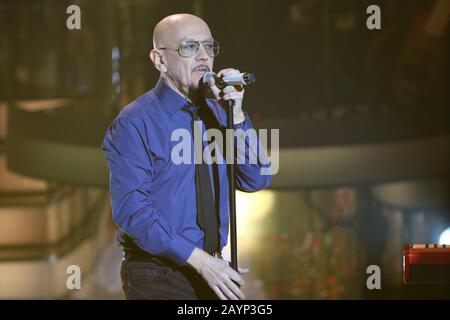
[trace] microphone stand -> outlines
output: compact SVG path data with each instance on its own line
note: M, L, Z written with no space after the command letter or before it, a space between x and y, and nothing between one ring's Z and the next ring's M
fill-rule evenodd
M235 167L234 163L235 155L234 139L233 120L233 112L234 100L228 100L227 111L227 125L226 129L231 129L227 132L231 133L228 137L229 141L227 141L227 152L232 151L233 158L232 159L232 163L227 163L227 170L229 185L229 196L230 218L230 235L231 257L231 266L234 270L238 271L237 253L237 244L236 221L236 212L235 189ZM230 150L231 146L233 146L233 150Z

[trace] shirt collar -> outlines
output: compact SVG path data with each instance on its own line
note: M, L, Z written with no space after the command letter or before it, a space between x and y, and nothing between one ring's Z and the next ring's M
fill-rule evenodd
M172 116L184 106L188 103L187 99L185 98L165 84L164 79L160 78L157 83L154 90L156 94L165 107L168 112Z

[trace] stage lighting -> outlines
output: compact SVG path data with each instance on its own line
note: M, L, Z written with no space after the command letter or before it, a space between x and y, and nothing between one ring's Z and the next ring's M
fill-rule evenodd
M450 227L449 227L441 233L439 240L439 244L444 245L442 244L450 245Z

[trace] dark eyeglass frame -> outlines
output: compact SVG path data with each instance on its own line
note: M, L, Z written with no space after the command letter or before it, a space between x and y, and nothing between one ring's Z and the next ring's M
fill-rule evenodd
M177 51L180 56L188 58L193 56L197 53L200 48L201 43L205 49L205 50L209 56L213 58L217 56L219 54L220 48L219 42L215 40L206 40L202 41L190 40L185 40L179 44L178 48L176 49L165 47L161 47L156 49L164 50L168 50ZM198 46L195 52L191 55L183 55L181 52L181 48L184 44L188 44L186 43L196 43ZM217 47L217 52L215 55L210 53L205 47L205 43L211 43Z

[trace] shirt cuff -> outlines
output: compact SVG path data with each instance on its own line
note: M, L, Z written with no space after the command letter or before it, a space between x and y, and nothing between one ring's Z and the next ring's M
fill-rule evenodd
M166 256L172 260L177 264L181 266L186 264L186 262L195 248L196 246L191 242L179 235L176 235L169 244L167 249Z

